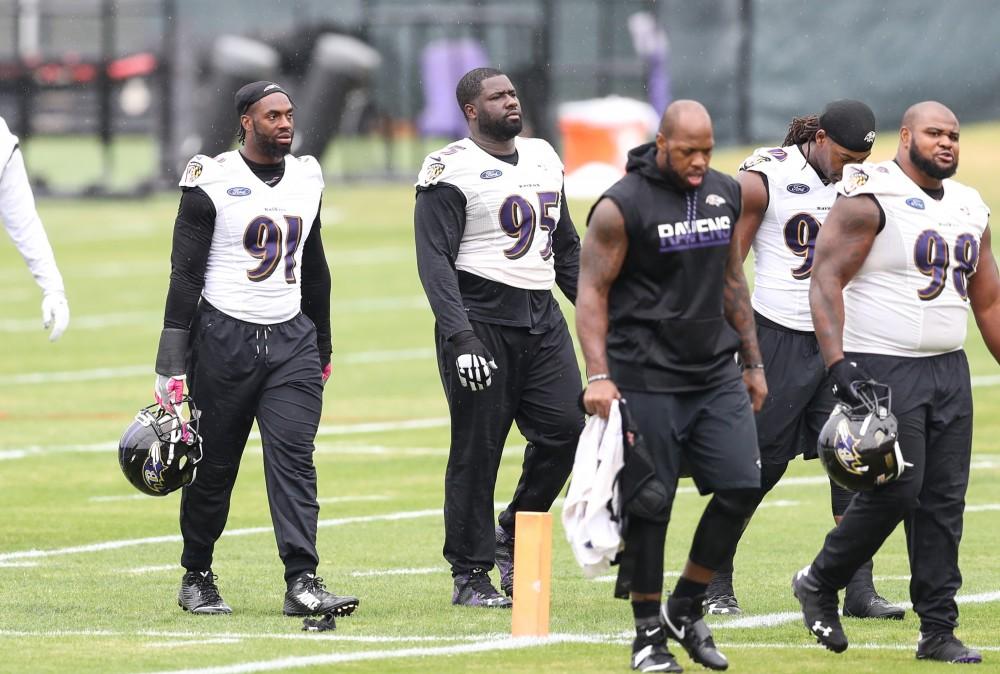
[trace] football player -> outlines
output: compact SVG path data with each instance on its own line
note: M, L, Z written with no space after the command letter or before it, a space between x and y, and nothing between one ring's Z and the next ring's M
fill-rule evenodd
M555 282L568 299L575 302L580 244L563 195L563 164L547 141L522 137L522 112L517 92L507 75L493 68L478 68L464 74L457 87L457 100L468 122L469 136L428 155L418 178L414 218L418 271L434 316L438 365L451 415L451 449L445 477L445 557L451 566L454 582L452 604L508 609L512 601L498 592L487 574L497 565L501 588L508 597L513 594L513 546L517 511L548 511L571 471L583 416L576 403L581 391L580 375L569 330L551 290ZM503 446L513 422L527 440L521 478L512 498L493 527L494 489Z
M718 650L703 618L705 593L714 571L730 557L754 505L761 480L753 417L768 394L742 262L732 241L731 228L741 211L740 189L735 180L709 167L714 144L712 121L705 107L694 100L677 100L665 110L656 140L630 150L625 176L606 191L591 210L582 254L577 329L589 375L583 403L588 411L606 418L612 401L623 396L651 456L657 498L637 497L624 504L629 514L616 596L630 598L636 631L631 658L631 669L647 672L678 672L682 669L666 646L668 637L678 641L694 661L716 671L728 669L728 659ZM685 565L670 596L662 604L664 545L682 461L688 464L701 494L713 494L699 519ZM733 360L736 352L745 360L742 373ZM625 471L633 470L638 462L628 458Z
M17 137L11 133L4 119L0 118L0 200L0 213L7 231L42 291L42 327L50 330L49 341L56 341L68 327L70 313L62 277L58 269L53 252L37 210Z
M196 155L188 164L180 183L183 190L174 228L170 282L155 369L157 401L168 411L174 411L184 395L185 382L199 407L203 454L195 481L183 489L180 508L183 577L178 602L184 610L202 614L231 613L219 592L212 569L214 547L225 526L238 467L254 419L261 433L268 501L286 584L283 613L298 616L318 614L349 615L358 604L358 598L331 594L316 573L318 562L316 539L318 512L314 444L321 413L323 386L331 371L330 276L321 240L320 205L324 183L319 163L311 156L296 157L289 154L294 132L294 104L280 85L265 81L246 84L235 95L242 148L212 157Z
M990 244L989 210L976 190L951 179L959 164L959 122L951 110L936 101L915 104L904 113L895 160L846 168L834 204L817 239L810 302L817 341L839 397L850 405L857 402L852 382L871 379L891 387L891 408L897 419L900 451L907 467L897 479L856 494L839 525L833 528L814 561L793 577L793 590L801 605L807 628L829 649L839 653L849 646L837 612L837 594L903 520L910 562L910 596L921 627L915 657L946 662L978 663L982 655L955 637L959 611L954 598L962 580L958 560L971 455L973 414L969 363L963 350L970 306L989 350L1000 363L1000 278Z
M836 196L834 183L840 179L845 165L867 160L876 134L876 117L865 103L854 100L840 100L829 103L821 114L793 118L782 146L759 148L741 164L738 179L742 187L744 210L735 226L734 238L744 260L752 246L754 253L755 277L752 301L759 340L768 379L769 396L755 419L762 464L761 500L775 486L796 454L815 459L818 435L836 402L826 382L826 370L817 346L809 309L808 296L816 236ZM875 591L870 560L860 567L845 590L844 616L903 619L904 610L889 603ZM715 576L708 590L707 609L710 614L737 614L741 612L733 587L733 565L731 559ZM839 521L854 494L830 480L833 520Z

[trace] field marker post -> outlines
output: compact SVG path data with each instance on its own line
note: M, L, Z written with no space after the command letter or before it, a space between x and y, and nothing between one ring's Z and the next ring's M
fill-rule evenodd
M515 522L514 587L512 621L512 636L547 636L549 632L549 620L552 538L552 514L547 512L517 512Z

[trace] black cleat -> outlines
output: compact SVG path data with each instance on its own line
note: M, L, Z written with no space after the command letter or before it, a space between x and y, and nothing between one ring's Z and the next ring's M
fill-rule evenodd
M475 607L496 608L512 608L512 600L498 592L491 582L487 573L483 570L478 568L466 573L460 573L454 577L454 586L452 604Z
M980 652L966 646L956 637L950 633L939 633L925 636L921 634L917 645L916 658L940 661L949 663L970 664L977 664L982 662L982 656Z
M311 616L329 614L337 617L350 616L358 606L359 599L352 596L339 596L331 593L325 589L323 579L312 573L306 573L295 580L286 593L283 608L283 614L287 616Z
M716 647L710 630L703 619L705 597L702 595L697 597L685 597L681 598L669 597L667 601L661 605L660 618L668 636L679 642L695 662L713 670L727 670L729 661Z
M178 596L178 604L183 610L198 614L212 615L231 614L232 610L221 597L216 584L217 576L210 570L205 571L189 571L183 576Z
M514 537L507 533L503 527L498 525L495 530L495 563L500 575L500 589L509 597L513 597L514 557Z
M674 656L668 649L666 643L666 634L662 625L657 625L651 628L637 628L637 636L633 643L631 662L631 669L643 672L683 672L683 668L678 664Z
M871 594L860 600L853 597L845 597L843 612L844 617L875 619L902 620L905 614L905 609L895 605L879 595L872 590Z
M840 653L847 649L848 641L840 622L838 611L838 601L836 592L824 589L809 577L811 566L807 566L794 575L792 581L792 589L801 606L805 625L816 638L818 642L833 652Z

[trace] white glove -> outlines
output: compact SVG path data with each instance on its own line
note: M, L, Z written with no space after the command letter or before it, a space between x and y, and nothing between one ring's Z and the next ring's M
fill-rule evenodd
M49 292L44 294L41 307L44 329L52 328L48 339L54 342L61 336L68 326L70 317L70 311L64 292Z
M460 354L456 360L458 378L462 386L469 388L473 391L479 391L488 388L492 382L492 372L498 368L494 359L487 360L484 356L476 354Z

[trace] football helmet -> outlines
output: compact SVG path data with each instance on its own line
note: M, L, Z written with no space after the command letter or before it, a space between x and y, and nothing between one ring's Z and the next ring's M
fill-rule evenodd
M830 477L840 486L853 491L866 491L895 480L902 474L906 466L898 442L897 420L891 412L891 391L889 386L870 380L851 384L852 390L862 403L854 406L841 402L835 406L819 435L818 444L818 455Z
M183 421L154 404L140 410L133 421L122 435L119 445L119 461L121 470L130 483L143 493L154 496L164 496L195 481L198 464L202 457L202 442L198 430L200 413L189 396L185 396L182 402L187 402L190 412L190 421Z

